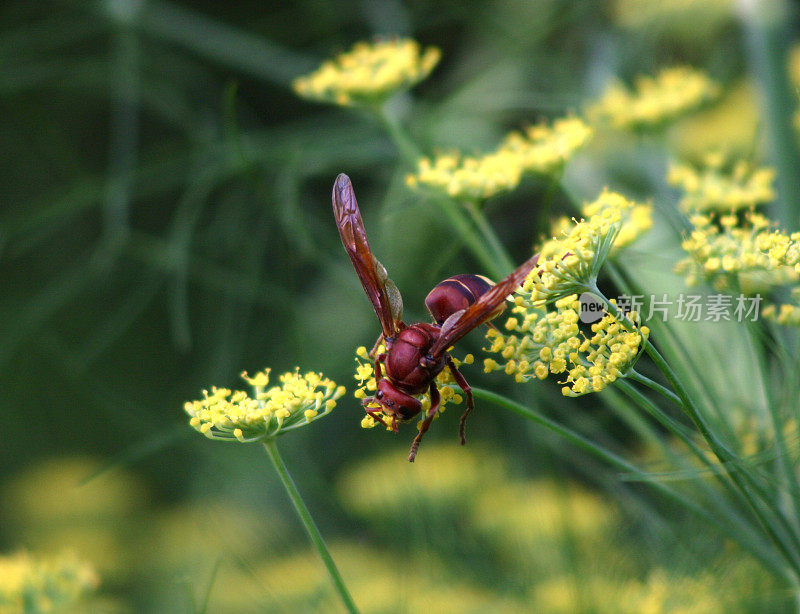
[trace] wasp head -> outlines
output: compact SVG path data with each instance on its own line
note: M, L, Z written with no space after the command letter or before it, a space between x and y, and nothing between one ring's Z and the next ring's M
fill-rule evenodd
M385 378L378 383L378 389L374 398L381 406L385 414L399 421L407 421L419 414L422 408L420 401L414 397L395 388L389 380Z

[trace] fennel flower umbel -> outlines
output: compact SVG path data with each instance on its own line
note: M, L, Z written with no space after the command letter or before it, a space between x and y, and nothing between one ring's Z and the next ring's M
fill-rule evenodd
M515 189L520 182L522 170L517 156L507 151L497 151L479 156L463 156L456 152L442 154L433 158L422 158L418 161L416 173L405 176L408 187L428 189L457 200L476 201L485 200L497 194Z
M698 169L688 164L671 164L668 175L669 183L682 188L684 192L679 204L685 212L697 212L716 211L725 213L751 208L774 200L775 194L773 187L775 176L775 170L768 167L757 168L743 160L728 165L722 155L714 153L706 155L703 167Z
M800 273L800 232L789 234L777 229L765 216L750 211L741 218L734 214L715 216L698 214L691 217L692 230L681 246L689 256L676 265L676 272L686 276L688 285L694 285L700 280L706 280L719 290L734 288L736 279L740 274L757 272L780 274L789 282Z
M405 177L407 185L413 188L432 190L450 198L465 201L482 201L503 192L515 190L525 174L554 175L560 173L566 163L592 136L594 130L580 119L569 117L555 120L551 125L543 122L528 128L522 133L511 132L496 149L482 155L468 156L455 152L441 154L432 158L423 157L418 161L416 172Z
M318 373L310 372L301 375L298 368L293 372L287 372L279 377L280 385L268 387L270 370L266 369L251 377L245 372L240 375L253 388L252 395L246 392L214 387L210 391L203 391L203 399L188 402L183 406L190 419L190 425L208 438L226 441L253 442L271 440L281 434L306 425L312 421L330 413L336 405L336 400L345 394L345 388Z
M380 40L373 43L359 42L348 51L326 61L315 71L294 81L293 86L296 93L308 99L345 106L373 106L381 104L394 93L411 87L423 79L433 70L440 58L440 50L434 47L422 49L419 43L411 39L397 39Z
M508 135L500 146L500 150L514 154L519 158L519 165L524 173L535 173L541 175L550 175L560 172L568 160L591 139L594 129L581 119L576 117L566 117L555 120L552 125L542 122L529 127L522 132L513 132Z
M654 77L644 76L637 77L633 88L629 89L620 83L615 83L609 86L599 101L589 109L589 115L602 121L606 121L616 128L637 131L659 128L672 121L699 108L719 95L720 87L704 73L686 66L679 66L665 69Z
M507 336L491 328L486 334L491 344L487 351L499 354L500 359L488 358L484 361L485 372L501 370L514 377L517 382L524 382L532 378L545 379L551 374L564 376L562 392L565 396L577 396L602 390L617 379L625 376L634 365L640 355L650 331L645 325L628 331L611 313L591 325L591 336L587 335L579 325L581 307L577 295L564 296L555 301L555 309L547 311L522 288L515 297L515 306L505 325ZM630 323L638 323L638 314L632 312L626 315Z

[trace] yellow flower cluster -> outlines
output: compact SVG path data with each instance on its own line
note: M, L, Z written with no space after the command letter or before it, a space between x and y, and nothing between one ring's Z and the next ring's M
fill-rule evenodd
M398 467L396 451L392 450L377 456L373 455L351 466L338 480L337 491L344 505L355 514L366 519L386 518L394 522L405 519L410 505L417 509L440 509L452 513L474 503L476 498L491 484L499 484L508 478L508 468L502 455L473 445L463 448L457 444L439 444L431 442L431 446L425 450L424 459L417 459L412 469L404 466Z
M582 216L589 218L598 215L602 215L605 209L613 209L618 211L620 215L620 229L611 250L610 255L614 255L621 249L630 245L651 228L653 223L652 217L653 207L651 203L642 204L634 202L615 192L605 189L598 199L590 203L585 204L582 210ZM567 217L562 217L555 221L551 229L553 236L558 236L571 229L572 223Z
M601 575L594 575L577 584L570 575L556 576L545 580L535 587L531 601L534 605L534 611L556 614L569 614L584 610L584 603L591 603L594 614L716 614L744 609L743 604L735 602L736 597L729 595L729 591L711 589L715 580L714 576L707 572L694 575L676 575L656 566L643 578L608 577ZM608 599L608 595L614 595L614 599Z
M358 387L354 393L355 398L362 400L372 395L377 390L377 383L375 378L373 362L369 357L367 349L363 346L359 346L356 351L356 372L354 376L358 383ZM436 378L436 383L440 393L440 406L436 418L444 411L448 403L459 404L463 403L463 397L455 390L460 390L448 368L445 368ZM431 405L430 393L426 392L421 399L422 411L420 415L422 419ZM361 421L362 428L373 428L378 422L367 414ZM471 354L467 354L462 361L453 357L454 364L458 367L462 364L472 364L475 360ZM387 424L391 424L392 419L380 412L379 416L385 420ZM385 347L382 343L378 348L377 353L385 352ZM375 401L369 407L380 407L379 402ZM392 429L388 426L387 431Z
M748 78L741 78L726 85L724 93L714 103L692 115L677 122L667 136L670 148L676 155L685 159L702 161L709 152L723 152L732 159L737 156L747 158L752 156L753 143L758 142L762 134L760 109L758 101L759 93L756 85Z
M565 374L562 391L565 396L576 396L600 391L620 377L624 376L635 363L649 334L649 329L643 326L634 331L629 331L609 313L591 326L592 337L587 337L579 327L580 305L577 295L566 296L555 301L556 310L546 311L540 307L532 295L526 295L524 290L518 292L512 314L504 326L511 334L505 335L491 329L486 333L491 345L488 351L499 354L503 360L503 365L494 359L484 359L485 372L503 370L521 383L532 378L545 379L550 374ZM638 314L632 313L627 316L632 321L638 321Z
M406 176L406 184L413 188L427 188L458 200L479 201L487 199L497 194L515 189L521 180L522 170L518 156L501 150L481 156L463 156L458 153L441 154L433 159L422 158L418 161L417 172Z
M457 153L444 154L432 159L426 158L419 159L417 172L406 177L406 185L431 189L452 198L475 201L484 200L502 192L515 189L524 175L530 173L546 175L559 172L574 153L590 139L593 130L579 118L560 118L551 125L543 123L529 127L524 133L515 132L508 135L496 150L480 156L463 156Z
M556 119L551 126L541 123L529 127L522 133L513 131L505 138L499 149L517 155L523 172L529 172L544 175L558 172L577 150L584 146L592 137L594 130L580 118L574 117Z
M698 169L688 164L674 164L669 168L668 183L683 188L685 194L680 202L680 207L686 212L702 212L711 211L728 212L751 208L774 200L775 196L772 184L775 178L775 170L768 167L755 168L745 161L738 161L728 169L723 156L715 153L706 156L704 168Z
M294 91L305 98L344 106L380 104L396 91L409 88L426 77L440 60L440 50L433 47L422 50L418 42L411 39L391 39L372 43L360 42L353 46L351 50L325 62L313 73L296 79L293 84Z
M245 392L213 387L211 392L203 391L205 398L185 403L184 408L190 418L190 425L209 438L229 441L250 442L265 440L307 424L316 418L326 415L335 407L337 399L344 395L346 389L319 373L309 372L301 375L298 369L279 376L280 385L267 388L269 381L269 368L250 377L245 372L240 375L254 388L254 397Z
M762 315L766 318L772 320L781 325L788 326L800 327L800 285L792 290L792 297L795 303L786 303L778 305L771 304L766 306L762 311Z
M630 90L620 83L611 84L597 103L588 110L591 117L610 122L615 128L634 130L645 130L659 127L679 117L695 110L718 96L720 87L705 74L689 67L680 66L662 70L656 77L641 76L637 78L634 89Z
M509 553L520 549L529 561L541 562L544 569L556 571L559 563L569 565L568 561L560 560L566 555L559 552L558 544L567 534L588 548L598 550L613 532L620 519L619 510L606 498L574 481L543 478L521 482L509 480L506 474L506 479L489 489L485 488L476 493L473 504L474 510L472 517L479 530L489 536Z
M623 197L610 192L604 192L595 202L586 206L595 214L561 230L561 234L545 242L539 251L540 257L537 265L528 276L522 287L525 292L530 293L531 301L551 303L562 297L583 292L595 282L602 266L608 257L621 230L624 213L630 213L635 206Z
M35 557L24 551L16 554L0 557L0 611L5 613L50 612L73 606L81 599L97 588L99 581L93 569L70 554L64 554L57 557L43 558Z
M768 218L753 212L744 213L742 220L735 214L722 215L717 219L707 215L695 215L690 218L693 228L681 246L690 256L677 264L676 272L685 275L690 286L702 279L708 280L719 290L734 288L738 276L743 273L763 272L778 273L785 280L800 274L800 231L790 235L773 228Z

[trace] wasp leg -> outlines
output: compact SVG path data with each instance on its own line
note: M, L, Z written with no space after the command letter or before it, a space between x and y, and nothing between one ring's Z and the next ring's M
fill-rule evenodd
M460 419L459 426L459 433L461 445L465 445L466 441L465 434L465 425L467 416L474 408L474 402L471 388L467 381L455 365L451 357L447 354L447 364L456 382L465 394L467 407Z
M374 345L370 351L369 350L368 356L371 358L375 358L376 353L380 345L384 340L384 335L382 332L378 337Z
M430 388L431 406L427 413L425 418L420 427L419 432L413 441L408 458L408 462L414 462L422 437L428 429L432 421L437 414L440 403L440 397L438 389L435 382L431 381Z
M368 407L368 404L375 401L375 397L372 397L362 400L362 405L365 409L367 414L375 420L379 422L384 426L391 429L394 433L398 433L397 420L395 416L392 416L391 425L386 423L384 419L379 414L383 411L383 407ZM386 357L386 353L381 353L376 357L374 365L374 373L376 382L376 386L383 378L381 363L385 361Z
M383 377L381 365L386 359L387 355L384 351L384 353L378 354L375 359L374 366L374 372L376 383L376 387Z
M376 421L383 425L386 429L391 429L394 433L398 433L397 420L393 416L391 424L388 424L381 415L383 409L379 407L367 407L367 404L373 399L362 399L362 405L365 409L366 414Z

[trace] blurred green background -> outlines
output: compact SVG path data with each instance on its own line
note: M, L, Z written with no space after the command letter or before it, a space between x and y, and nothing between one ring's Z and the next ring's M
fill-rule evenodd
M763 129L745 31L728 1L504 2L272 2L264 4L111 0L103 2L11 2L0 8L0 138L5 156L0 173L0 388L3 392L0 458L0 544L2 551L73 549L96 566L103 583L89 612L194 612L210 590L209 612L336 611L338 605L261 447L211 443L189 428L181 405L212 385L237 387L241 370L319 370L353 391L354 348L372 343L379 327L340 243L329 205L334 176L347 171L355 185L373 249L403 293L408 321L426 320L422 299L438 281L458 272L479 272L434 208L403 185L406 172L391 142L369 116L300 100L291 92L291 80L360 40L383 34L407 35L442 49L442 61L429 79L391 104L427 153L455 146L468 152L491 148L512 128L582 110L614 75L626 79L676 63L701 67L726 86L719 129L745 153L760 145ZM696 530L689 515L540 429L495 408L478 406L468 425L468 447L457 447L457 416L449 412L434 424L413 467L404 461L414 427L398 435L360 428L361 405L348 394L327 419L280 440L281 451L364 611L659 612L784 611L789 599L758 566L713 532ZM598 145L605 167L574 165L574 184L610 182L633 198L676 199L663 180L665 144L691 158L715 136L695 118L678 125L642 155L608 142ZM499 374L484 375L479 361L464 371L471 384L504 391L622 452L646 456L647 451L596 397L565 400L552 382L517 386ZM529 180L518 191L492 200L486 213L518 262L546 229L539 209L544 185ZM481 335L476 331L459 348L480 355ZM797 35L797 13L780 24ZM553 210L574 213L557 194Z

